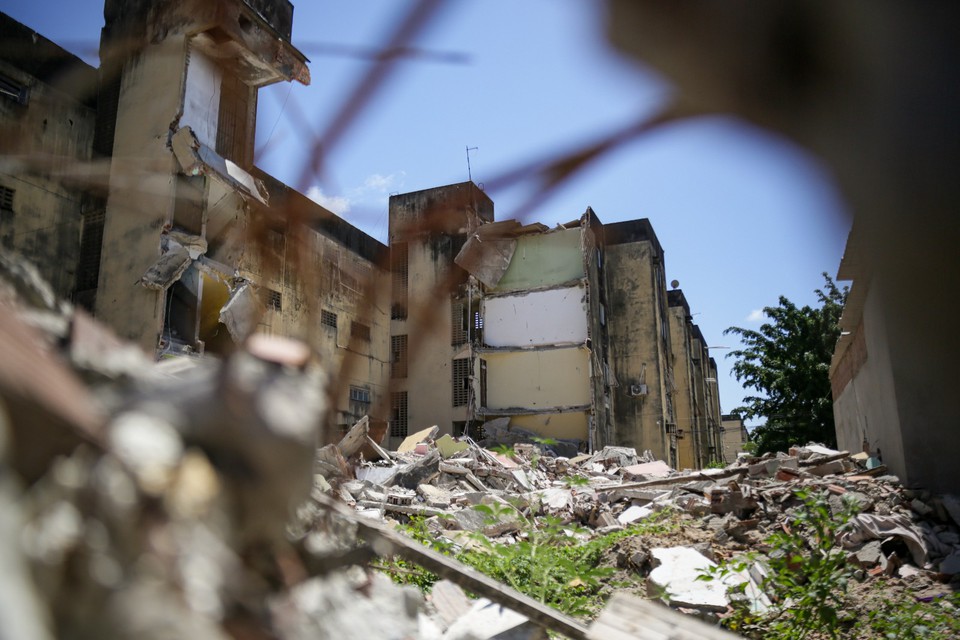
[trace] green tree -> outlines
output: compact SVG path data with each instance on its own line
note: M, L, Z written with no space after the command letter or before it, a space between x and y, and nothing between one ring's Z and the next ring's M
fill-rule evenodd
M737 380L759 393L745 398L745 405L734 410L747 418L765 418L767 423L754 429L750 437L758 444L758 452L784 451L791 445L815 441L836 446L831 390L828 372L833 351L840 332L839 320L848 289L837 287L828 274L824 273L825 287L816 290L820 306L816 308L809 306L798 307L784 296L779 296L779 306L763 308L764 314L770 319L757 330L730 327L724 333L738 335L744 347L727 354L737 359L732 371Z

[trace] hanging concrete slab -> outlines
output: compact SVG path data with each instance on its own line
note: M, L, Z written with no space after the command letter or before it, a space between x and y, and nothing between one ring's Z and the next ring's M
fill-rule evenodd
M259 300L252 287L249 283L243 283L234 290L226 304L221 309L219 315L219 321L224 324L234 341L239 343L244 341L255 330L257 321L261 312Z
M266 205L268 195L263 185L247 172L231 161L220 156L212 149L200 142L188 125L177 130L171 138L171 147L185 175L192 176L205 175L216 179L230 187L236 189Z
M161 291L165 290L180 279L192 262L189 251L176 241L164 235L161 240L162 254L155 263L151 265L139 280L140 284L149 289Z

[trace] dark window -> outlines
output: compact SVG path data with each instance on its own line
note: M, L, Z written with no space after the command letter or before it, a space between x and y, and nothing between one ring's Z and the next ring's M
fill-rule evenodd
M408 294L408 243L394 243L391 247L392 296L391 319L407 319Z
M403 392L393 392L390 394L391 408L391 416L390 433L391 437L406 437L408 434L408 395L406 391Z
M321 310L321 324L335 329L337 326L337 314L326 310Z
M0 186L0 210L13 212L13 205L15 190L7 187Z
M98 283L103 231L106 211L101 210L85 213L82 218L81 242L77 278L77 291L85 291L98 288Z
M456 301L451 301L451 346L459 346L464 344L468 341L467 332L465 306L462 302Z
M218 154L231 160L245 169L249 169L252 163L251 106L251 88L230 72L224 69L221 87L216 148Z
M452 406L457 407L467 405L470 386L470 364L471 362L469 358L463 358L452 360Z
M28 95L27 88L19 83L5 76L0 75L0 95L10 99L22 105L26 104Z
M272 290L268 290L268 295L267 304L267 308L278 312L282 310L282 297L279 291Z
M391 378L407 378L408 346L407 335L391 336Z
M351 321L351 336L360 341L370 342L371 337L370 328L369 326L355 321Z

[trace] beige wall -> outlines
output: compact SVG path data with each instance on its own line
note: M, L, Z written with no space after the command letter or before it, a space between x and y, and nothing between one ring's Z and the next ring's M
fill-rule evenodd
M590 351L582 347L571 347L485 353L483 357L487 364L487 407L495 410L522 408L542 410L559 407L572 407L590 404Z
M686 308L679 306L671 306L668 310L670 322L673 374L673 400L674 416L678 429L683 431L683 437L678 437L677 443L678 469L692 469L701 467L696 451L701 426L696 414L691 381L692 367Z
M866 358L851 380L834 399L834 415L839 448L853 452L861 452L865 438L872 453L880 450L884 462L893 473L907 480L908 470L905 463L900 410L882 307L880 286L867 287L859 281L848 297L848 308L857 308L862 310L858 318L849 318L846 309L844 321L855 327L853 331L862 331L866 349ZM852 344L854 336L851 331L850 337L842 342L846 345Z
M667 320L662 314L661 296L666 296L663 271L655 272L654 246L649 242L641 241L608 246L606 250L606 278L608 306L610 355L617 385L613 398L613 410L617 444L631 446L639 451L650 450L659 458L673 464L666 424L674 420L667 404L665 373L669 364L668 338L663 335ZM630 396L630 386L641 383L647 384L647 395Z
M149 45L125 63L119 102L104 231L96 314L122 337L133 341L152 354L157 348L162 330L164 293L141 287L136 281L160 255L160 229L173 218L177 166L173 155L167 147L171 123L175 122L181 110L183 76L185 67L186 43L184 36L172 36L162 42ZM157 91L157 87L169 87L168 91Z
M545 438L577 440L586 440L588 435L588 427L590 416L587 412L566 412L558 413L513 416L511 419L511 425L534 432Z

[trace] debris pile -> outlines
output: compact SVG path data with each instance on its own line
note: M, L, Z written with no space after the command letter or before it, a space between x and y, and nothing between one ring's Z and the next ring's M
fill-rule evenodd
M595 536L622 529L664 510L674 510L684 522L681 532L661 547L658 540L628 538L619 544L616 565L646 579L647 595L660 598L683 611L707 618L725 612L731 603L728 588L739 585L753 612L764 613L772 604L762 587L768 570L762 561L714 582L697 579L705 572L748 551L770 553L765 541L773 532L786 529L802 504L801 493L826 493L831 512L840 520L848 508L855 514L844 527L837 526L836 547L844 550L862 589L880 583L913 590L919 598L943 595L960 579L960 500L907 489L874 458L812 444L775 455L752 457L745 454L726 468L679 472L628 447L607 447L595 453L565 458L535 443L488 449L469 438L436 437L436 427L410 435L395 452L381 451L369 458L358 451L341 465L319 464L315 491L330 492L364 518L391 522L421 515L434 535L457 548L479 532L498 543L515 544L527 535L520 524L547 514L590 529ZM477 505L498 505L497 509L476 510ZM360 438L351 430L344 442Z
M668 512L683 525L663 535L621 537L607 556L612 567L643 580L646 593L706 619L724 612L730 600L725 588L695 579L711 566L751 549L763 553L767 535L788 525L800 488L828 492L832 509L855 501L861 510L838 539L863 584L897 585L922 597L938 595L960 572L960 500L904 488L874 459L812 445L775 456L745 457L727 468L680 473L649 454L618 446L583 455L562 443L521 441L506 421L490 424L484 441L441 435L435 427L413 434L392 452L371 437L368 419L361 420L337 442L316 448L325 418L324 373L303 343L255 335L226 360L183 358L154 363L66 302L58 301L27 263L0 255L0 425L0 526L8 543L0 549L1 636L5 637L278 638L543 638L546 630L571 638L651 637L654 629L684 629L697 637L728 637L727 633L653 603L616 591L592 625L572 619L392 530L391 523L422 515L431 534L461 548L477 535L508 544L523 540L528 525L542 514L584 529L570 535L591 537L618 532ZM442 577L427 597L368 568L371 559L395 555ZM740 574L724 576L724 585L739 584L758 612L769 605L761 562ZM512 438L512 447L493 444Z

